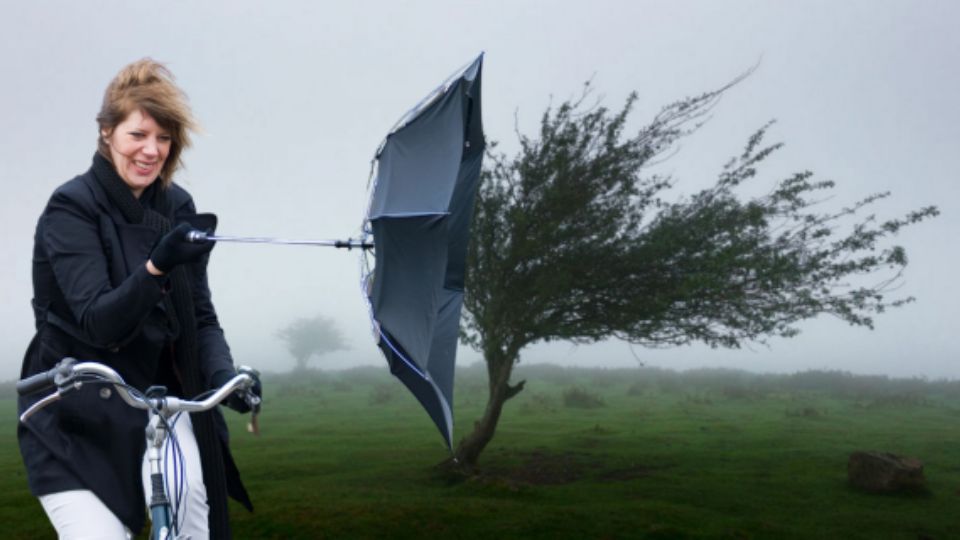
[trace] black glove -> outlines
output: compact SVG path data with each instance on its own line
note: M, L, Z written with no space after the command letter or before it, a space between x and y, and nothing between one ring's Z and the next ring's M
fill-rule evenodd
M182 219L191 225L195 229L204 231L208 234L212 234L216 230L218 219L215 213L199 213L184 216Z
M250 411L251 407L244 398L245 391L236 391L224 400L223 404L239 413L245 413ZM212 389L217 390L238 374L231 370L222 370L215 373L211 378ZM257 374L248 372L246 373L254 379L254 385L248 390L259 398L262 397L262 385Z
M205 241L198 243L194 243L187 240L187 234L192 228L189 223L181 223L160 239L150 255L150 259L158 270L164 273L168 273L175 267L180 264L197 261L211 250L216 242L210 241Z

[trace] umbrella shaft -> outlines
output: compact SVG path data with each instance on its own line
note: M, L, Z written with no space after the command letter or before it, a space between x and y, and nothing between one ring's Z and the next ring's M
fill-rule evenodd
M354 248L369 249L373 248L373 244L351 239L345 240L301 240L277 238L265 237L247 237L215 235L209 235L201 231L189 231L187 238L190 242L199 243L209 241L223 242L297 245L320 246L342 248L350 249Z

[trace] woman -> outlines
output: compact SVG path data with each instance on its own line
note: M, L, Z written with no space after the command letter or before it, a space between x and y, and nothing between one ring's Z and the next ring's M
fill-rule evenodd
M225 382L235 374L232 358L212 303L205 270L212 243L192 244L184 238L191 225L212 230L216 220L212 214L197 214L191 196L172 181L195 124L185 98L165 66L146 58L123 68L108 86L98 118L99 144L90 169L56 189L37 223L33 258L34 310L37 330L24 358L21 378L50 368L64 357L100 361L112 367L130 384L142 391L152 385L165 385L171 395L191 397ZM18 434L29 483L61 538L125 538L127 531L140 532L145 520L144 463L146 412L131 408L107 388L87 384L19 426ZM226 494L252 508L226 444L226 427L218 411L182 416L175 429L185 454L189 485L183 533L194 538L229 538ZM26 396L18 401L21 413L40 396ZM227 404L244 412L245 404L238 398Z

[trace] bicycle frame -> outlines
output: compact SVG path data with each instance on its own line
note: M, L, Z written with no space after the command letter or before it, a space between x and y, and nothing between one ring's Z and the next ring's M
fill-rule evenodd
M236 391L245 391L244 397L251 406L251 422L248 429L256 434L256 416L259 412L261 399L250 391L257 379L258 373L250 367L241 366L237 369L238 374L207 398L199 401L187 400L165 395L165 389L158 393L153 387L143 394L127 386L120 375L110 367L96 362L78 362L71 358L65 358L52 369L20 381L16 385L18 393L25 394L56 386L56 391L36 402L20 416L20 421L25 423L33 414L59 399L66 393L80 388L88 382L107 383L113 386L122 400L132 407L148 411L148 422L145 429L152 494L148 502L151 516L151 540L169 540L176 538L178 526L174 521L171 503L167 496L161 463L163 446L169 436L167 420L182 412L200 412L212 409ZM79 380L82 375L93 376L91 380Z

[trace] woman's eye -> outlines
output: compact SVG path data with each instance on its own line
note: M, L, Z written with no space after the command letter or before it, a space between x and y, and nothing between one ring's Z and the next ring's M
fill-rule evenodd
M135 139L139 139L144 137L144 134L141 132L130 132L129 134Z
M172 139L173 138L169 135L160 135L157 139L163 142L170 142Z

